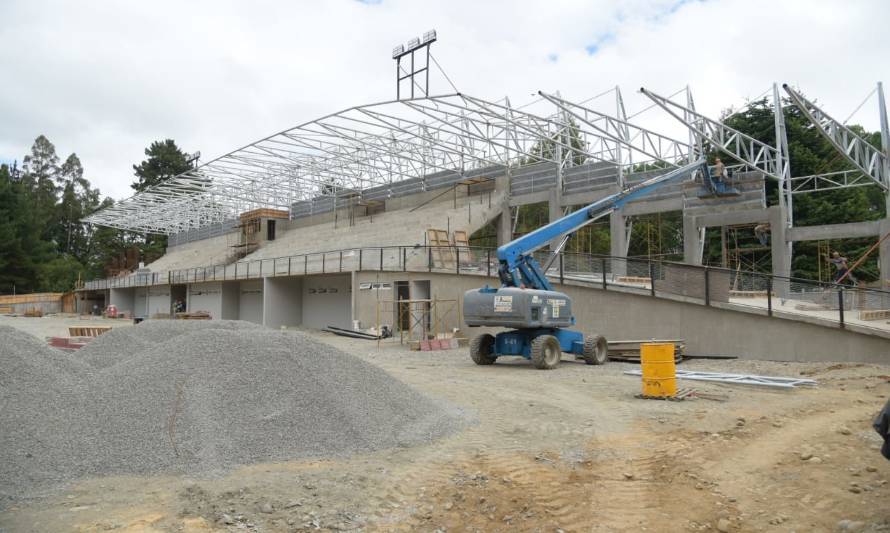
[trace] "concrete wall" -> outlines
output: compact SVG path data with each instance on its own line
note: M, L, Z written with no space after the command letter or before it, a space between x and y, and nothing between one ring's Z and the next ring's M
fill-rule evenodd
M263 280L252 280L248 281L242 281L238 283L239 290L238 311L238 319L253 322L259 324L263 324Z
M277 328L284 326L297 326L302 325L303 319L302 313L303 287L302 279L298 277L291 277L287 278L265 278L263 292L263 324L268 327Z
M352 328L351 291L351 274L343 275L324 275L308 276L304 278L302 304L302 321L304 326L312 328L321 328L330 325L346 328Z
M604 334L608 340L658 338L682 338L686 340L687 351L692 354L725 354L750 359L790 361L836 361L890 363L890 339L832 327L732 310L686 303L623 292L568 285L556 287L572 297L579 331ZM497 281L475 276L461 276L446 274L366 272L355 274L356 287L365 282L431 279L431 296L438 299L457 298L461 306L464 291ZM356 290L353 315L366 327L375 325L377 290ZM472 337L486 330L479 328L469 328L461 324L464 336ZM379 299L392 300L391 290L379 295Z
M112 305L116 306L119 312L125 312L134 313L134 288L110 288L109 299L108 305Z
M171 292L169 284L168 285L154 286L148 288L147 317L149 318L157 314L162 314L166 315L171 313Z
M240 295L240 282L222 282L222 302L220 318L228 320L235 320L239 319Z
M204 283L189 284L188 288L188 293L187 310L190 312L203 311L208 311L213 319L218 319L222 317L222 282L208 282Z
M148 287L137 287L134 291L133 315L137 317L149 317L148 308Z

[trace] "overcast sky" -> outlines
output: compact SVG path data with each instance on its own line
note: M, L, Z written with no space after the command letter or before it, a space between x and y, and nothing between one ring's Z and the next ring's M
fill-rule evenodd
M724 107L738 106L768 90L773 81L795 83L840 120L848 116L880 80L890 83L890 42L884 34L890 15L890 3L884 0L839 2L758 0L679 1L675 0L483 1L334 0L322 2L270 1L86 1L0 0L0 161L21 160L37 135L44 134L54 143L62 159L74 151L82 158L86 177L115 199L129 196L133 164L143 159L143 149L156 139L173 138L186 151L200 150L205 161L275 132L347 107L394 98L392 47L434 27L440 36L432 51L460 91L492 100L508 95L514 104L530 101L537 90L560 91L563 97L581 100L620 84L630 113L648 104L636 91L641 85L666 95L690 84L699 110L716 117ZM877 130L877 100L873 97L852 120ZM666 120L653 109L638 119L660 125ZM440 75L432 83L436 93L452 92Z

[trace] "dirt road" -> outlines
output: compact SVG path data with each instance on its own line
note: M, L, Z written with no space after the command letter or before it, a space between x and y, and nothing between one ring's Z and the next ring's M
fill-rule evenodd
M389 343L378 351L375 343L317 334L319 338L366 359L427 394L470 409L478 422L452 437L423 446L397 449L343 460L252 465L211 479L117 477L89 480L39 501L22 502L0 514L0 531L281 531L324 530L411 531L836 531L890 531L890 463L879 455L880 440L869 424L890 394L890 366L703 361L685 362L683 368L808 377L819 380L819 388L782 391L686 382L681 385L725 396L725 401L696 400L672 402L635 399L640 379L621 374L635 365L611 363L599 368L568 361L554 371L538 371L522 360L500 362L492 367L475 367L464 350L415 353Z

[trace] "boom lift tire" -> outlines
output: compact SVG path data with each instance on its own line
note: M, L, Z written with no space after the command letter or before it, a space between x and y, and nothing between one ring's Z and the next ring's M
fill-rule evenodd
M583 358L588 365L601 365L606 363L608 359L608 344L605 338L601 335L586 335L584 341L584 349Z
M560 361L562 352L561 347L557 338L550 335L542 335L532 339L530 350L531 361L536 368L546 370L553 369L557 367Z
M489 334L482 334L472 338L470 345L470 354L473 361L478 365L491 365L496 361L497 357L494 353L495 337Z

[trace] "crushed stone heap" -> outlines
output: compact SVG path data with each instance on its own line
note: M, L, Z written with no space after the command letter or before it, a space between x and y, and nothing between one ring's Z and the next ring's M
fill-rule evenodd
M29 495L84 476L166 473L213 474L246 464L303 458L342 456L393 447L423 444L457 430L464 423L461 411L424 396L377 367L300 333L272 331L239 321L152 321L131 327L114 329L71 356L47 347L28 334L6 327L0 329L0 497L6 499Z

